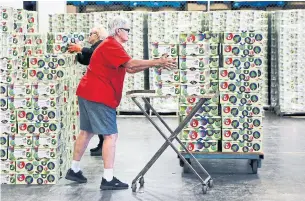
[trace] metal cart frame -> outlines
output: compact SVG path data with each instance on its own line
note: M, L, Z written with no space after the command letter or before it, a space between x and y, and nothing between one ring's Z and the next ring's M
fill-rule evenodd
M134 90L126 93L127 97L131 97L134 102L144 114L151 123L158 131L166 141L155 154L151 159L144 167L132 182L132 191L136 193L137 186L137 182L139 179L140 187L144 187L144 176L147 172L166 149L170 145L176 153L177 153L179 157L183 162L198 178L202 184L202 188L203 194L206 194L208 189L213 187L213 182L212 178L199 162L193 154L189 152L185 145L181 142L179 138L177 137L182 130L202 106L205 102L204 98L212 98L219 95L217 94L208 94L201 96L195 96L201 98L202 98L195 106L191 111L185 118L178 126L174 131L170 128L149 102L148 98L156 98L167 97L165 96L158 96L155 92L155 90ZM148 106L167 129L171 135L168 137L165 135L137 100L137 98L142 98L146 105ZM199 167L201 171L202 171L207 175L207 179L203 179L182 154L175 146L172 142L176 140L186 152L187 156L191 159L192 158Z

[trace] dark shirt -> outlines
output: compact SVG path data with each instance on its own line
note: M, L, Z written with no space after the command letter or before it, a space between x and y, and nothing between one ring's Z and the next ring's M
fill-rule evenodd
M86 47L82 48L82 52L77 54L77 56L76 57L78 62L84 65L89 65L91 57L94 51L97 47L102 41L103 40L100 40L94 44L89 48Z

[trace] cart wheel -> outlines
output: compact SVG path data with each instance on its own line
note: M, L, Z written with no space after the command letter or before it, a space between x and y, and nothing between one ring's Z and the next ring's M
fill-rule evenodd
M209 181L208 186L209 188L213 188L214 184L212 179L210 180Z
M207 187L208 186L204 185L202 187L203 194L206 194L207 192Z
M139 181L140 185L140 187L143 187L144 185L144 177L141 177Z
M133 183L132 186L132 192L136 192L137 187L136 183Z
M179 159L179 163L180 167L184 167L184 161L181 159Z
M252 161L251 165L253 174L257 174L258 168L258 160L252 160Z

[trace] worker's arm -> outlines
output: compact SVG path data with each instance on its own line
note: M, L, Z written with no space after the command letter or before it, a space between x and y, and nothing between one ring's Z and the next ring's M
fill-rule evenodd
M81 53L84 57L89 58L89 61L91 57L94 51L95 50L91 47L92 48L83 47L81 50Z
M81 64L85 65L89 65L90 58L84 56L84 55L80 53L79 52L76 56L77 61Z
M151 67L155 67L159 66L164 68L171 69L176 67L176 65L172 59L163 57L162 58L153 60L138 60L132 59L125 64L123 66L128 70L125 70L129 73L135 73L143 71Z

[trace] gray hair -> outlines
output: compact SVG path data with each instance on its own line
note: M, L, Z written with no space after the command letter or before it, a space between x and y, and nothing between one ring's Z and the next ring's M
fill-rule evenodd
M99 27L94 27L94 28L96 31L100 39L101 40L105 40L103 39L107 38L108 34L105 28L101 26L97 26Z
M124 18L121 16L116 16L110 20L108 24L108 28L109 36L113 36L117 33L115 33L116 29L125 27L125 26L129 24L129 21L125 18Z

